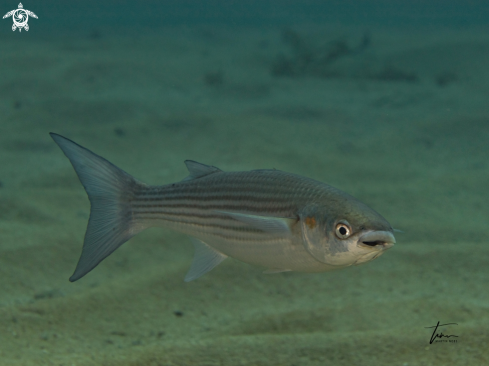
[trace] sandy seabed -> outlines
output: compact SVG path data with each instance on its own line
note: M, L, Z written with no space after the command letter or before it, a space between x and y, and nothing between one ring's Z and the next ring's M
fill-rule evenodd
M340 27L247 28L237 29L203 26L190 28L169 28L122 35L101 28L88 34L40 36L0 38L0 365L202 365L378 365L489 365L489 224L488 203L489 102L489 37L487 29L443 30L360 29ZM374 262L336 272L317 274L284 273L266 276L261 269L229 259L199 280L184 284L182 280L192 260L192 246L185 235L156 228L137 235L77 283L68 282L79 256L89 212L89 201L69 162L48 135L48 131L62 134L89 148L141 180L154 185L178 181L187 175L183 160L192 159L230 171L275 168L318 179L350 193L378 211L398 230L396 246ZM438 329L456 342L428 342L436 322L457 324Z

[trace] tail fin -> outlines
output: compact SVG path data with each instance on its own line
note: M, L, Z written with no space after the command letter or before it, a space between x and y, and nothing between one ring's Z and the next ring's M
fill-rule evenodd
M71 283L78 280L89 272L120 246L144 228L133 221L130 202L136 187L144 184L138 181L130 175L115 166L108 161L68 139L54 133L49 133L69 159L88 195L91 205L90 216L83 246L82 253L74 273L70 278Z

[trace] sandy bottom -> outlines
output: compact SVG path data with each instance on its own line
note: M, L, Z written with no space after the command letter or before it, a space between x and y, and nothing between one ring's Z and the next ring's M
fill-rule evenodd
M200 27L171 29L117 36L103 29L87 36L67 35L0 40L0 330L0 365L207 365L389 365L489 365L489 242L488 185L489 119L489 38L487 30L460 31L371 29L368 34L354 28L234 29ZM275 168L319 179L350 193L373 207L404 233L396 233L398 244L377 260L362 266L324 274L262 274L262 270L230 259L194 283L182 282L192 258L192 247L185 235L153 228L132 239L80 281L68 283L79 256L89 212L89 200L68 161L47 134L52 131L69 137L149 184L162 184L180 180L187 175L183 160L192 159L228 170ZM457 323L438 330L457 342L428 342L436 322Z

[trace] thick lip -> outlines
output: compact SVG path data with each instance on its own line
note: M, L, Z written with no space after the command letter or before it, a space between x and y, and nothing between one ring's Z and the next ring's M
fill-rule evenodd
M395 238L391 232L387 231L370 231L361 236L358 240L358 243L367 246L374 248L378 248L387 249L393 246L396 242Z

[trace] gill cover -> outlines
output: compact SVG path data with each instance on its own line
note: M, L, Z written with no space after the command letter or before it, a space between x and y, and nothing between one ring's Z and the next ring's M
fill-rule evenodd
M334 218L328 218L318 205L314 204L305 207L299 214L302 232L303 243L307 251L318 261L329 265L338 266L347 266L352 264L352 255L349 251L348 245L351 240L350 238L343 240L338 239L333 232L334 228L333 226L335 222Z

